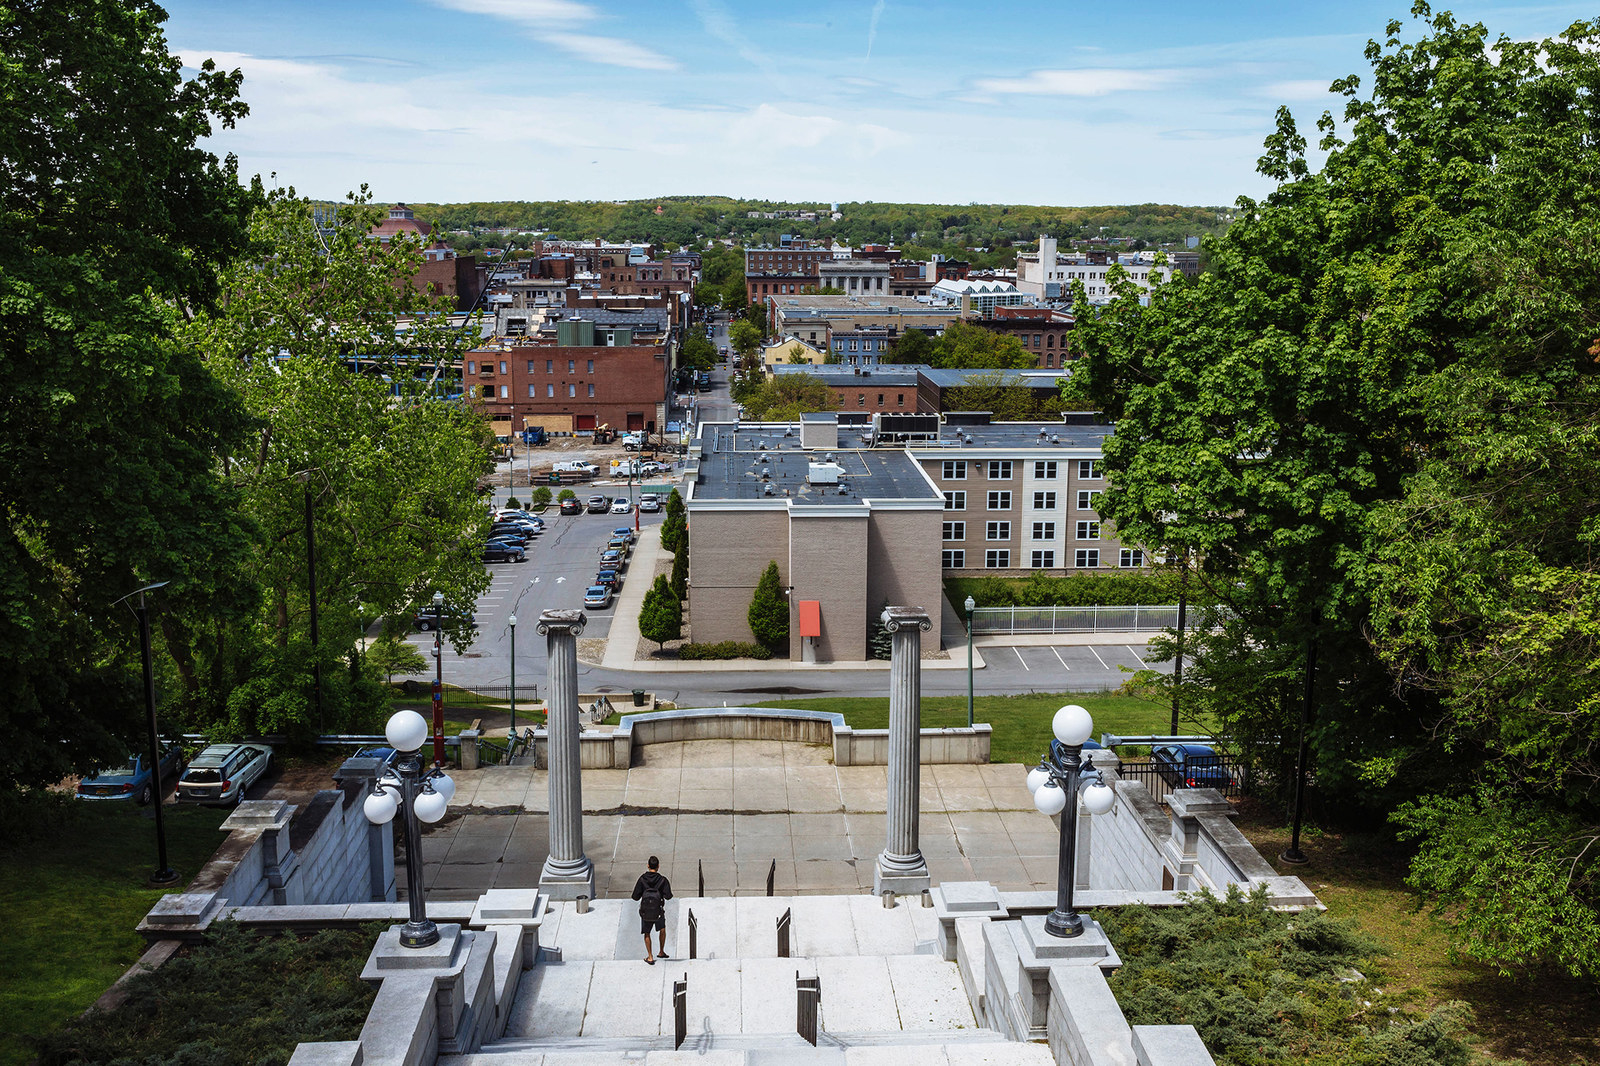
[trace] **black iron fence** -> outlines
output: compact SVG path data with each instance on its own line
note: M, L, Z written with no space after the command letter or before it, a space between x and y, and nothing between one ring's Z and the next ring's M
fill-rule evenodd
M818 1044L820 1004L820 977L803 978L797 970L796 976L797 988L797 1033L814 1047Z
M673 986L674 1014L674 1050L680 1049L687 1037L687 974L683 979L674 981Z
M697 959L697 950L698 944L697 935L698 923L691 908L687 911L688 941L688 959Z
M788 908L776 921L777 945L777 957L791 957L790 942L792 908Z
M1213 788L1229 799L1244 795L1249 776L1244 762L1225 755L1215 755L1180 766L1165 760L1148 758L1122 761L1116 772L1121 778L1142 782L1157 801L1164 801L1173 790L1179 788Z

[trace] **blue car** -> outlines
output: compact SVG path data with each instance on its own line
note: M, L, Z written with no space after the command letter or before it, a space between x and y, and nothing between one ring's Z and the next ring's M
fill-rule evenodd
M132 801L140 805L150 804L155 795L155 783L150 770L148 757L144 755L132 755L122 765L102 771L80 782L74 794L77 799L92 800ZM162 746L160 757L162 785L169 791L175 783L183 763L181 748L176 743Z
M1151 750L1151 762L1162 779L1174 787L1229 789L1233 783L1230 772L1213 748L1203 744L1184 743L1153 746Z

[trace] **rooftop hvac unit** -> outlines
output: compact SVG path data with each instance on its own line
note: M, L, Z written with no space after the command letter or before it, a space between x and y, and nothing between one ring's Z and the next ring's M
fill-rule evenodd
M815 485L827 485L838 484L843 471L843 467L834 463L809 463L808 474L808 482Z
M767 443L763 440L758 443L758 449L763 451L767 449Z

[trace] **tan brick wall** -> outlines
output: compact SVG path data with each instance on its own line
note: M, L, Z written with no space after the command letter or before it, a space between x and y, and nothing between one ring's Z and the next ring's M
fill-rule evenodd
M817 642L816 661L857 661L866 658L867 629L868 517L864 509L859 517L807 517L804 507L792 511L789 566L792 602L817 599L821 606L821 635ZM791 658L799 660L802 655L797 618L791 629Z
M877 612L887 599L889 606L915 606L927 610L934 629L921 637L924 651L940 647L943 590L939 565L941 546L940 536L943 511L875 510L869 522L867 546L867 607L870 612Z
M769 561L777 561L783 583L788 584L789 522L782 508L730 511L692 510L689 519L690 541L690 605L693 637L696 643L711 643L728 640L749 642L754 640L747 622L748 609L754 589Z

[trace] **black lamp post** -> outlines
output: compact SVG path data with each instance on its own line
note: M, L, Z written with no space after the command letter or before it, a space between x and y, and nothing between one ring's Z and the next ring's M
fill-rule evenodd
M514 738L516 727L516 686L515 663L515 635L517 618L514 612L509 617L508 622L510 630L510 736Z
M968 655L967 670L968 677L967 708L967 723L969 730L973 725L973 616L976 604L973 596L969 595L965 599L964 606L966 611L967 633L967 651Z
M1038 810L1048 816L1060 816L1060 839L1058 849L1058 880L1056 905L1045 921L1045 931L1056 937L1069 938L1081 935L1084 924L1073 903L1077 838L1077 811L1082 777L1087 776L1081 754L1083 743L1091 736L1093 725L1089 712L1080 706L1068 705L1057 710L1052 723L1055 740L1037 768L1027 774L1027 784ZM1094 781L1081 791L1084 808L1096 816L1108 812L1115 802L1115 794L1090 763L1088 771L1094 775Z
M434 823L442 818L455 791L454 782L438 768L424 771L420 751L427 738L427 722L415 711L403 710L390 717L386 727L386 738L399 755L393 772L373 781L371 792L364 803L363 811L369 821L377 825L388 824L403 807L403 828L405 832L409 920L401 929L399 939L402 946L410 948L426 947L440 940L437 927L426 915L420 848L420 822Z
M169 864L164 827L163 809L165 790L162 778L159 742L156 719L151 644L148 609L145 600L145 593L165 587L169 583L164 581L147 585L119 599L115 603L123 603L134 596L138 596L137 606L131 608L139 622L142 659L142 667L146 712L147 744L154 788L153 806L158 848L158 863L148 880L151 885L165 886L176 883L179 877Z
M436 591L432 597L435 633L433 655L436 661L436 673L432 690L433 733L434 745L434 767L443 766L443 707L442 684L442 626L444 618L443 610L444 598L443 593Z

